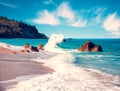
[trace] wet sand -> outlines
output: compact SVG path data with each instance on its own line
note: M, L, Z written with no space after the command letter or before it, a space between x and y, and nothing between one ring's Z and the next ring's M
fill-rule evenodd
M0 54L15 54L16 52L12 50L5 48L0 46Z
M11 85L16 84L16 82L7 82L6 84L6 81L14 79L18 77L30 75L40 75L50 73L54 72L53 71L53 70L47 67L43 66L43 63L31 61L30 59L35 59L39 56L41 55L38 53L25 53L15 52L12 50L2 47L0 47L0 91L4 91L6 88L7 87Z
M28 54L22 55L23 57L25 56L26 58L20 58L22 59L18 58L17 60L17 56L21 54L11 54L13 55L9 54L3 54L1 55L0 56L0 91L5 91L6 88L12 85L17 84L17 81L11 82L6 82L8 83L4 82L10 80L14 79L18 77L30 75L34 75L34 76L50 73L54 72L53 71L53 70L47 67L43 66L43 63L34 62L34 61L29 60L25 59L29 57L31 56ZM9 56L11 56L10 59L9 58ZM15 57L15 58L12 57L16 56ZM26 60L21 60L24 59ZM6 57L7 55L8 57Z
M30 75L36 75L41 74L52 73L53 71L53 70L47 67L43 66L43 63L40 63L29 60L32 59L36 58L39 54L39 53L34 54L30 53L20 53L14 54L12 50L6 48L0 47L0 81L4 81L14 79L17 77L21 76Z
M41 74L52 73L52 69L50 69L46 67L43 66L42 63L33 62L29 60L27 61L28 60L20 62L16 61L9 60L11 61L7 60L5 60L1 61L0 59L0 81L10 80L11 79L15 79L17 77L27 75L36 75Z

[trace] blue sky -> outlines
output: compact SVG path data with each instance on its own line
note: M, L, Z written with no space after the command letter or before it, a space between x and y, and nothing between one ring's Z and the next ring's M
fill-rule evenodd
M120 0L0 0L0 16L5 16L11 19L20 20L18 21L22 20L22 21L32 25L35 25L39 31L40 32L45 34L48 36L49 36L53 33L57 33L57 34L61 33L64 34L65 37L82 38L120 38Z

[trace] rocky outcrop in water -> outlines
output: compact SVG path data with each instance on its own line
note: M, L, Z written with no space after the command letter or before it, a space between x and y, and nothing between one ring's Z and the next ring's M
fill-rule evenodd
M13 20L11 20L5 17L0 16L0 38L40 38L44 39L48 37L47 36L41 33L39 33L35 26L32 26L22 22L21 20L20 22Z
M82 46L78 48L78 51L93 52L102 52L103 51L101 46L100 45L96 45L90 41L88 41L90 40L86 41L86 43Z

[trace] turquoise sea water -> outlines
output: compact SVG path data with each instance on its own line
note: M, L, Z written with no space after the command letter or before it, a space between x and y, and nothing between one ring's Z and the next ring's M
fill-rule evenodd
M115 75L120 75L120 39L66 39L66 42L63 42L59 44L59 47L63 48L63 49L71 51L71 52L74 56L75 58L73 63L78 66L79 66L95 69L105 72ZM48 40L46 39L0 39L0 42L3 42L8 43L13 45L22 46L26 43L28 43L32 45L37 46L37 45L43 43L41 44L46 44ZM75 51L78 47L82 45L86 40L90 40L94 43L99 45L99 43L102 47L104 52L81 52Z

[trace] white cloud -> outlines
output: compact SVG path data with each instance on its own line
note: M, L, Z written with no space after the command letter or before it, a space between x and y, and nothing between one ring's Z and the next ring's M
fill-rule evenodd
M53 4L54 3L53 0L45 0L42 2L46 5Z
M67 26L78 27L84 27L85 26L87 21L86 21L79 16L81 15L76 14L78 13L74 11L70 8L69 3L65 2L64 2L58 6L54 11L50 12L47 10L40 11L38 16L40 17L37 18L32 20L32 22L39 24L43 24L54 25L59 25L59 24Z
M63 2L57 9L57 13L58 17L66 18L67 19L71 21L74 19L75 14L73 10L72 10L67 2Z
M82 14L84 18L89 19L86 21L90 22L87 24L90 25L94 26L94 25L102 23L104 14L106 13L104 12L108 9L107 8L99 7L95 7L93 8L85 9L81 9L79 12L81 16Z
M54 25L58 25L59 24L59 20L58 19L54 14L55 13L51 13L46 10L45 10L41 12L40 11L40 16L36 19L33 20L34 23L41 24L45 24Z
M73 11L69 5L69 3L67 2L63 2L57 9L57 13L58 17L60 17L65 18L68 25L74 27L84 27L85 26L87 21L86 21L82 19L81 18L77 13L78 12Z
M98 24L102 22L102 16L103 15L99 14L97 15L91 19L90 25L93 24L94 25Z
M120 36L120 18L117 17L116 13L109 15L105 20L103 24L103 28L109 32L111 32L113 34L118 36L119 34Z
M76 27L84 27L86 25L87 21L88 20L83 20L79 18L78 20L73 22L71 25L71 26Z
M14 8L18 7L17 6L9 3L1 2L0 1L0 5L7 7Z
M102 21L102 15L104 15L104 14L107 9L107 8L98 7L98 9L97 7L95 11L92 11L96 14L95 21L97 23L103 22Z
M101 20L101 14L98 14L96 18L95 19L95 20L98 24Z
M96 9L92 11L96 14L101 14L107 10L107 8L100 7L96 7L98 8L94 8Z

